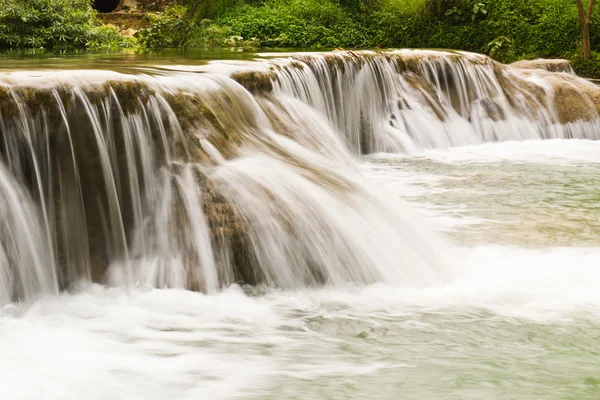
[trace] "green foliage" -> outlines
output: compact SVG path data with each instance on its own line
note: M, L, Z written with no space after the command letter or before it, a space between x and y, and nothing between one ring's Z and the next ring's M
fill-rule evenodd
M391 7L384 2L360 18L368 29L368 37L371 45L393 47L453 48L490 54L499 60L507 62L526 57L564 57L574 54L580 41L580 32L576 8L572 0L540 0L535 2L530 0L427 0L419 7L410 6L415 0L395 0L406 5L404 11L398 6ZM592 22L592 47L597 49L600 44L600 13L595 13Z
M509 38L505 36L499 36L487 44L486 49L487 53L492 57L502 62L507 62L514 61L515 57L514 52L514 45L513 41Z
M135 35L143 46L149 48L186 48L193 44L193 35L195 31L193 22L185 18L187 9L181 6L176 6L167 9L164 13L152 14L147 14L151 24L145 28L139 30Z
M117 51L123 49L136 49L138 45L136 38L125 38L115 27L107 25L98 25L100 26L95 26L90 30L87 45L88 48L102 51Z
M86 47L88 33L92 28L95 16L89 0L0 0L0 48L39 48L43 47L54 48Z
M187 5L169 7L162 13L148 14L149 25L137 32L136 39L126 39L113 27L95 24L95 12L91 7L92 0L0 0L0 48L44 48L66 50L82 48L112 50L135 47L139 44L146 49L171 48L261 48L343 48L366 47L449 48L485 53L503 62L511 62L521 58L548 57L565 57L573 60L576 69L589 75L597 75L600 64L598 53L588 62L579 59L580 46L580 29L574 0L275 0L178 0L170 3ZM600 46L600 13L595 12L591 24L592 49L598 50Z
M362 47L450 48L485 53L503 62L511 62L521 58L550 57L566 57L574 60L580 49L580 29L574 0L416 0L181 0L187 2L188 9L175 9L155 18L150 26L139 34L140 41L148 48L171 47L313 48ZM592 48L597 49L600 45L600 13L595 13L591 22ZM593 60L588 63L578 63L581 69L589 71L596 65Z
M479 19L483 19L487 14L486 6L482 3L476 3L470 8L465 8L461 6L454 6L447 10L444 14L446 17L450 17L455 23L464 23L469 21L474 22Z
M0 0L0 48L5 49L41 48L64 50L70 50L80 48L97 48L108 49L126 46L128 42L115 30L107 27L94 25L96 14L91 5L91 0Z
M571 63L575 71L578 75L596 79L600 79L600 53L593 51L590 60L584 60L581 51L575 55L571 59Z
M246 6L238 8L216 22L222 26L228 27L231 34L240 37L245 41L251 41L261 47L304 48L325 48L362 46L366 45L365 29L353 21L348 11L341 6L328 0L270 0L258 7Z
M205 19L212 19L220 17L230 10L245 4L257 5L261 3L260 1L248 1L244 2L243 0L187 0L187 5L190 12L198 21Z
M567 57L576 53L580 39L580 33L576 8L572 0L540 0L536 2L529 0L187 0L188 12L175 17L171 14L159 18L139 36L146 47L241 47L245 48L264 47L290 48L379 47L449 48L485 53L503 62L511 62L523 57ZM592 23L592 47L597 49L600 43L600 13L595 13Z
M203 19L197 22L190 15L186 7L176 6L167 9L164 13L149 14L150 24L137 32L135 36L142 47L148 49L159 49L174 48L178 49L195 48L207 48L244 47L252 41L245 41L240 37L231 33L231 29L214 24L211 19Z

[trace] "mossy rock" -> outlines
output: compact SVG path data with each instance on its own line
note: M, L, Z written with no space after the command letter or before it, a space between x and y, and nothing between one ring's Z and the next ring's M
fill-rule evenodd
M147 83L137 80L108 80L102 86L102 91L107 95L111 94L111 90L119 101L119 105L124 113L132 113L140 111L143 106L147 103L149 99L156 92Z
M231 78L237 82L253 94L259 94L268 93L273 90L273 81L275 78L275 72L271 70L267 72L259 71L242 71L236 72L231 75Z
M571 73L573 70L570 61L563 59L538 59L534 60L526 60L518 61L509 65L511 68L524 69L540 69L545 70L550 72L563 73Z

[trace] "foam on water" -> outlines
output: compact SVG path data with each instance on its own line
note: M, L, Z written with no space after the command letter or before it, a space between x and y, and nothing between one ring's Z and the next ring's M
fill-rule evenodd
M131 292L86 285L71 293L49 298L31 305L5 306L0 317L0 375L6 378L0 389L0 397L19 399L103 399L107 397L124 400L177 398L252 399L320 399L324 397L421 399L443 395L449 399L513 398L518 399L595 399L600 393L598 378L597 331L600 326L600 295L596 283L600 278L600 247L548 246L533 248L486 243L474 247L452 246L443 255L457 277L444 285L415 289L385 284L289 290L233 286L217 294L207 295L180 290L135 289ZM525 143L522 150L539 156L533 164L551 165L564 142L539 142ZM424 169L411 172L415 184L421 175L433 185L459 164L451 161L444 172L429 168L426 162ZM564 153L575 159L585 156L589 143L580 143ZM437 208L429 217L434 226L448 211ZM489 150L482 146L468 149L471 158ZM461 201L466 210L474 205L467 195ZM374 172L371 178L385 181L385 177ZM488 204L487 217L497 211ZM398 182L409 176L397 174Z
M563 139L541 140L493 142L477 145L456 147L444 150L436 149L426 149L409 156L404 154L382 153L371 155L367 159L391 160L418 157L445 163L494 163L505 162L538 163L565 165L576 163L600 164L600 142L591 140L572 139L568 140Z
M354 398L374 396L380 398L402 394L406 398L418 398L418 393L448 392L448 398L480 398L483 393L493 399L505 392L495 380L513 379L513 383L526 398L555 398L536 395L552 370L549 355L559 356L561 349L543 330L552 329L572 334L569 347L586 338L570 327L600 326L600 296L594 283L600 279L600 248L565 248L534 250L490 246L469 250L456 250L447 255L464 270L461 278L443 287L414 290L379 284L370 286L288 291L268 291L248 297L236 286L214 296L178 290L125 291L94 286L81 293L49 298L32 306L16 319L8 308L0 320L0 373L3 378L0 397L15 399L96 399L233 398L318 398L337 389ZM593 356L580 356L573 348L574 357L563 356L563 374L571 379L555 393L578 393L589 398L581 387L595 364ZM515 375L522 358L538 364L538 370L523 381ZM496 345L499 349L481 348L478 359L468 355L479 339ZM465 384L473 392L458 389L452 394L453 380L470 377ZM456 358L457 352L469 358L469 376ZM403 384L389 385L389 377L411 377ZM481 367L487 363L499 362L491 370ZM444 373L447 380L430 379Z

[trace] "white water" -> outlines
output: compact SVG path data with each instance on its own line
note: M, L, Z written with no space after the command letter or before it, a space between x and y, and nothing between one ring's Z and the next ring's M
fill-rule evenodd
M204 97L219 120L243 138L238 142L214 141L214 130L202 126L198 147L186 143L186 152L204 152L199 162L190 162L173 147L150 144L147 133L165 142L184 138L162 97L153 98L142 112L120 116L125 153L115 152L116 139L104 110L112 109L108 101L85 109L102 129L90 133L102 156L100 186L105 194L122 200L108 203L102 219L113 257L105 279L115 287L90 284L75 264L68 292L59 293L50 274L41 291L39 277L57 270L44 245L46 219L39 215L39 200L66 186L41 185L40 193L27 194L22 187L31 165L19 170L22 154L14 151L0 170L0 197L11 211L0 214L0 250L14 245L28 257L0 265L0 271L31 271L29 287L18 288L31 301L7 304L15 287L5 277L0 320L0 399L349 399L597 399L600 395L598 328L600 324L600 271L599 144L589 140L535 140L480 144L481 136L468 146L424 145L413 141L408 153L374 153L357 161L341 141L353 142L326 122L330 111L315 112L304 104L312 101L277 92L276 98L253 96L225 78L186 75L144 79L168 93L185 87L191 92L221 88L215 96ZM251 272L232 261L234 248L213 238L209 206L221 212L226 205L242 216L254 256ZM84 219L58 230L80 236L94 219ZM59 197L81 208L91 205L74 190ZM230 284L239 277L251 278L253 273L261 275L257 286ZM40 155L37 178L44 178L53 162ZM47 215L78 213L49 201ZM73 152L66 152L60 168L73 168ZM527 132L556 132L544 121ZM449 131L434 125L423 137ZM27 225L14 226L18 214L27 215ZM168 167L155 168L154 159L163 156ZM31 237L13 235L33 232L39 246L31 246ZM48 132L30 118L31 131ZM582 132L594 139L593 123ZM82 249L79 258L97 262ZM131 222L119 207L132 209ZM505 140L517 138L507 126ZM26 295L36 288L48 296ZM127 189L132 206L121 199ZM90 186L84 175L75 182ZM218 192L220 201L205 201ZM121 224L135 227L132 236ZM43 140L34 147L46 149Z
M387 53L385 58L366 53L343 53L297 56L293 63L278 71L275 92L297 97L325 114L342 133L350 147L361 153L382 152L412 152L425 148L444 148L496 141L559 138L577 138L596 139L600 130L598 115L592 102L585 93L585 89L596 90L593 85L566 73L554 74L539 70L528 71L506 68L484 56L470 53L414 50L401 50ZM573 108L566 116L555 97L560 88L575 89L575 97L570 101L588 105L580 113Z
M43 212L42 225L20 223L20 237L47 226L48 247L45 259L63 258L65 265L52 261L43 272L54 276L54 289L90 279L118 286L179 287L213 293L237 281L286 288L353 283L393 282L412 287L441 283L453 275L437 257L437 241L405 207L365 181L356 170L356 159L325 117L304 103L288 96L257 97L231 79L218 75L175 74L155 77L102 73L97 83L85 72L71 79L63 73L45 74L54 86L33 73L4 75L10 96L7 102L16 104L14 115L6 113L1 121L6 127L4 161L20 184L33 186L34 197ZM36 91L50 90L50 104L40 111L37 103L26 103L32 96L28 84ZM17 263L17 267L1 265L3 269L15 268L39 282L49 280L27 263ZM35 300L35 290L29 290L20 300Z
M47 241L41 227L41 221L33 203L28 195L12 177L10 173L0 163L0 203L2 207L0 211L0 304L6 304L13 298L21 299L34 297L40 294L51 294L57 292L55 271L52 258L48 258L49 250ZM33 228L26 230L22 228L29 223Z
M535 244L506 245L484 240L473 246L456 239L443 257L459 271L459 276L444 286L416 289L381 284L286 291L234 286L214 296L180 290L138 289L132 292L93 286L36 303L29 308L6 306L0 318L0 350L1 398L14 399L130 399L199 398L222 399L422 398L473 399L595 399L600 395L597 332L600 325L600 295L596 287L600 276L600 247L593 241L583 247L570 245L568 241L555 245L540 232ZM468 184L456 189L452 174L479 173L480 179L493 187L498 170L503 170L518 183L523 177L509 168L530 168L531 180L542 179L549 167L562 171L562 180L533 187L517 185L504 188L516 196L529 196L532 191L563 194L540 203L558 213L568 200L586 205L584 196L597 194L595 180L577 186L572 168L600 170L600 162L590 159L590 149L598 146L586 140L494 144L455 149L392 161L378 157L365 166L373 179L422 208L422 198L447 198L449 207L426 210L432 224L451 236L464 230L470 214L479 214L483 220L494 219L503 207L493 202L475 203L467 192ZM480 236L485 225L468 225L467 235ZM511 226L511 235L530 237L519 225ZM599 209L587 217L594 224ZM493 149L497 159L483 157ZM507 218L515 217L519 210L508 211ZM405 179L404 172L410 172L414 179Z

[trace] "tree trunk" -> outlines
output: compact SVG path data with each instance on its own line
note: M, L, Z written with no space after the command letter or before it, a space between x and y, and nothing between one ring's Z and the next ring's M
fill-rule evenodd
M586 24L582 26L582 31L583 49L584 59L586 60L590 59L591 55L590 35L589 34L589 23L586 23Z
M577 0L577 4L578 14L582 32L583 50L583 55L585 60L590 59L591 55L591 51L590 34L589 29L593 8L595 4L596 0L589 0L587 14L586 13L583 6L582 0Z

